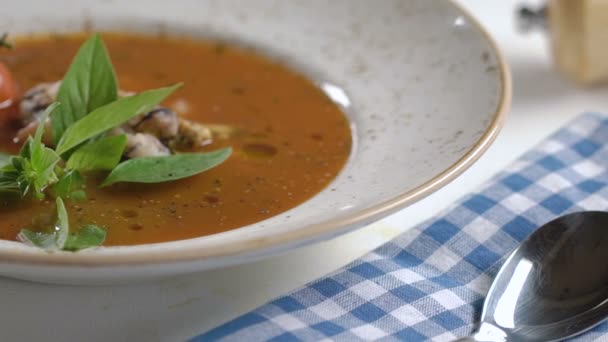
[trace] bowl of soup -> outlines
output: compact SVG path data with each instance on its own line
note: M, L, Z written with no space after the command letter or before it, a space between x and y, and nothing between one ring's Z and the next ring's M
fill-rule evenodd
M510 101L510 73L495 45L474 19L449 1L278 1L205 1L145 2L58 1L51 5L40 0L16 3L0 26L7 48L0 48L0 197L0 275L45 282L98 284L166 276L248 262L337 236L365 225L423 198L455 178L481 156L497 135Z

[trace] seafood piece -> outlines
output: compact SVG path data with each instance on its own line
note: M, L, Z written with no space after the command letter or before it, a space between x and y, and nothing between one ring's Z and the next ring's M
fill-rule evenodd
M226 139L240 131L231 126L219 125L204 125L181 118L172 110L165 107L158 106L148 112L138 115L121 126L110 131L109 135L125 134L128 139L124 157L130 158L168 155L172 153L171 149L189 149L210 144L215 136L220 139ZM20 104L20 118L24 126L15 137L15 142L24 142L28 136L33 134L38 126L41 115L46 108L56 100L61 81L50 83L42 83L32 88L26 92ZM53 143L51 128L47 127L45 131L44 142L50 147ZM136 93L119 89L119 97L130 96ZM45 124L49 126L50 120Z
M139 122L132 126L136 132L147 133L159 138L162 140L168 140L173 138L178 134L178 130L180 125L180 121L176 113L169 109L163 107L159 107L147 113L140 118Z
M175 138L171 141L171 145L177 148L190 148L203 146L211 143L213 138L211 130L203 125L184 119L180 119L178 132Z
M154 136L146 133L127 133L127 142L124 154L125 158L137 158L142 157L163 156L170 155L171 151Z
M20 113L19 118L24 125L29 125L34 121L38 121L45 109L55 101L61 82L57 81L58 82L46 83L41 83L25 92L19 106Z
M211 131L213 138L225 139L229 139L233 137L241 136L247 133L244 130L235 126L228 125L222 124L205 124L205 127Z

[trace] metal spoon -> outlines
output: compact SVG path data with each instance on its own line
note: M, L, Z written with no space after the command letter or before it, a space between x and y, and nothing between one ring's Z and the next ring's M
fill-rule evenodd
M574 336L587 330L602 322L608 315L608 213L591 211L565 215L542 226L522 243L508 258L498 273L490 289L483 307L479 329L474 335L458 340L494 342L505 341L555 341Z

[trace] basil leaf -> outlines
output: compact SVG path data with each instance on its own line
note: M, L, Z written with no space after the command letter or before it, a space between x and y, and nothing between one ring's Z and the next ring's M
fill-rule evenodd
M120 161L127 142L127 138L126 135L117 135L102 138L96 141L84 145L78 149L72 154L67 162L66 167L69 169L73 169L82 171L103 170L112 170Z
M78 251L84 249L98 246L102 245L106 237L106 231L98 226L92 225L86 225L77 232L69 235L63 249L67 251Z
M32 156L37 152L34 152L44 146L42 142L42 137L44 133L46 125L46 122L51 114L61 105L57 101L48 106L45 110L40 118L40 120L35 132L33 140L30 144L29 149L30 147Z
M10 164L12 156L8 154L0 152L0 168Z
M57 162L59 158L53 150L46 148L42 142L42 137L44 133L45 123L50 115L59 105L56 101L47 108L40 119L40 123L35 132L33 139L29 141L23 152L28 154L28 156L31 160L32 165L35 171L45 171L47 167L51 164L51 160L55 157Z
M156 183L171 181L192 176L212 168L224 162L230 155L232 151L231 148L225 148L216 151L204 153L189 153L158 157L146 157L131 159L119 164L102 183L102 187L121 182Z
M146 91L132 96L123 98L99 108L95 110L75 123L66 130L57 147L57 153L61 155L89 139L120 125L139 114L147 112L162 101L182 85L178 84L173 86Z
M69 226L67 213L62 199L58 197L56 200L57 210L57 223L55 229L52 233L34 232L28 229L22 229L18 235L18 239L22 241L27 242L35 246L49 251L56 250L60 250L64 248L67 239L69 235Z
M0 180L0 195L4 196L9 195L13 195L20 194L20 189L18 181L19 173L13 165L13 158L19 158L16 156L11 156L4 154L1 155L7 158L0 163Z
M0 171L0 193L5 194L20 194L20 189L18 181L19 173L12 167L12 163L3 167Z
M64 205L63 201L61 197L57 197L56 201L57 209L57 221L55 233L56 235L56 244L59 249L63 249L69 234L69 224L67 212Z
M67 227L67 214L62 202L58 197L58 217L57 230L52 233L36 232L26 229L22 229L18 235L18 239L32 245L49 251L60 250L71 251L75 252L84 249L102 245L106 237L106 231L94 225L89 225L85 226L75 233L68 234Z
M55 233L34 232L28 229L21 229L21 230L17 237L20 241L26 242L32 245L43 249L49 251L58 249L57 246Z
M56 98L63 105L52 118L53 136L56 144L58 142L68 127L89 113L98 108L114 101L118 98L118 87L115 72L104 44L99 35L95 34L82 45L62 81Z
M33 139L30 135L21 148L19 154L20 157L27 158L29 159L31 156L31 144L33 140Z
M78 201L86 199L86 195L83 190L84 184L84 179L80 173L76 170L71 170L64 174L59 180L53 187L53 192L55 197L59 197Z
M57 177L55 173L55 167L60 159L59 155L53 150L44 146L41 140L45 129L45 122L54 110L58 107L58 103L54 103L47 108L40 119L40 123L37 128L33 138L29 139L21 152L22 157L12 159L17 170L21 171L20 179L22 183L21 186L24 197L33 185L34 191L34 196L38 198L44 198L43 192L47 186L57 181Z
M25 197L29 191L32 182L30 176L35 176L36 174L32 169L30 161L26 158L21 156L17 156L11 159L12 164L4 167L3 171L7 172L11 172L13 174L22 197Z
M29 164L31 168L31 173L28 174L30 183L34 185L35 195L38 199L44 198L44 190L50 185L58 181L58 177L55 173L55 167L60 159L59 155L53 150L44 146L40 151L40 152L33 156Z

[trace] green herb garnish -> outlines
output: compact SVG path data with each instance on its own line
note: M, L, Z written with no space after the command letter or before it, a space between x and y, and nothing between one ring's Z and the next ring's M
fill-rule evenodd
M118 165L103 182L101 186L106 186L120 182L158 183L186 178L212 168L224 162L231 154L231 148L225 148L223 149L206 153L189 153L157 157L145 157L128 160Z
M95 110L73 124L66 130L57 147L57 152L62 155L78 145L111 129L121 125L139 114L147 112L166 98L182 85L178 84L173 86L159 89L146 91L132 96L123 98L106 105Z
M59 177L59 181L53 185L52 190L53 195L56 197L74 200L77 201L86 200L86 194L84 190L85 181L83 177L78 170L71 170Z
M0 172L0 195L20 195L21 191L18 181L19 173L15 170L10 170L4 168L3 167L4 171Z
M87 144L76 150L70 157L67 162L66 167L69 169L73 169L83 171L89 171L100 170L104 171L113 169L120 161L127 142L127 137L124 135L118 135L114 136L108 136Z
M18 235L18 239L24 242L28 243L32 245L49 251L58 249L55 234L51 233L37 232L27 229L22 229Z
M59 250L63 249L66 240L69 233L69 225L67 213L63 202L61 198L56 198L57 214L57 220L52 232L47 233L43 232L35 232L28 229L22 229L19 235L19 238L24 241L46 250Z
M59 142L65 131L73 124L94 110L117 100L118 96L118 87L114 69L106 49L99 35L95 34L81 46L62 82L57 95L57 101L63 105L52 118L53 136L55 143Z
M16 182L23 198L31 192L38 199L44 199L44 192L48 186L58 181L58 178L55 172L55 168L60 159L59 155L53 150L45 146L42 142L45 124L40 124L37 129L33 138L29 138L22 148L19 155L11 157L11 164L7 165L0 169L0 173L4 173L12 175L16 175ZM45 122L59 104L55 103L47 108L41 118L41 123Z
M34 246L50 251L64 250L69 251L77 251L83 249L101 245L105 239L106 234L105 230L94 225L87 225L75 233L69 233L69 221L67 211L61 197L56 198L57 214L57 220L54 228L52 232L37 232L27 229L22 229L18 236L20 240L31 244Z
M76 232L69 235L63 248L63 250L70 251L77 251L88 248L95 247L101 245L104 241L106 237L106 231L98 226L92 225L86 225Z
M12 157L11 155L3 153L0 152L0 168L5 166L9 164Z
M120 163L127 141L126 135L108 135L107 132L121 125L140 114L148 112L179 88L181 84L143 92L129 97L119 98L116 75L106 48L99 35L95 34L82 45L71 64L61 84L56 102L47 108L40 119L40 123L34 135L25 142L18 155L12 156L0 153L0 195L12 195L23 198L30 197L41 200L49 196L54 196L57 208L57 222L48 233L22 229L19 235L21 240L49 251L61 250L74 251L101 245L105 239L106 231L94 225L87 225L71 233L64 200L77 201L86 200L84 171L111 171L100 187L122 182L155 183L171 181L192 176L219 165L231 155L231 148L226 148L212 152L179 154L160 157L146 157L131 159ZM50 120L56 148L52 149L42 143L46 123ZM0 46L9 46L4 35L0 39Z

